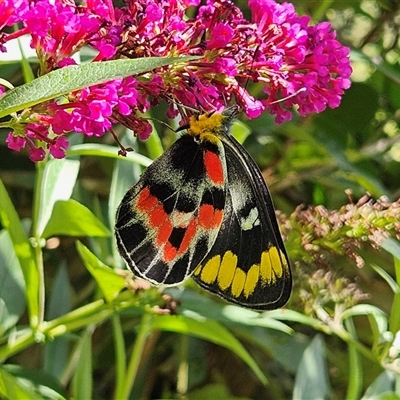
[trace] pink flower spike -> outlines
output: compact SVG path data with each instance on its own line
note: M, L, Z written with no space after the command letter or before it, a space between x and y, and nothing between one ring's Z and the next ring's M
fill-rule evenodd
M59 159L64 158L66 154L66 150L67 150L69 146L69 142L65 136L59 136L54 139L54 143L52 143L48 145L50 153L53 157Z
M208 49L219 48L225 47L232 39L234 35L234 30L228 25L224 23L219 23L213 28L212 33L211 40L208 42L207 47Z
M16 151L20 151L21 149L25 147L26 143L26 139L24 137L18 136L14 136L12 132L10 132L7 137L6 140L7 145L9 149Z
M39 147L39 148L32 145L29 151L29 158L30 158L32 162L37 162L42 161L45 159L46 155L46 153L44 149Z

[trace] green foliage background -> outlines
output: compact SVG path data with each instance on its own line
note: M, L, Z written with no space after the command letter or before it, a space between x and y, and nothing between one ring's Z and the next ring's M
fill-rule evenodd
M83 141L82 135L71 136L72 145L65 160L49 160L34 166L25 155L9 151L4 143L7 130L0 130L0 361L0 398L21 398L132 399L143 398L234 399L400 399L400 246L395 237L399 234L400 160L399 120L400 96L399 2L393 0L333 1L294 1L298 14L310 14L314 22L330 19L342 43L352 47L353 83L339 108L277 126L269 116L235 125L234 132L262 168L276 204L293 267L295 286L290 303L283 309L261 314L229 305L192 284L162 291L134 281L117 254L111 235L115 210L124 193L138 178L142 169L174 141L176 137L155 121L155 133L145 143L135 143L130 132L119 132L126 144L137 149L125 159L119 157L109 135L98 141ZM0 75L17 86L30 81L33 104L42 101L40 81L32 80L35 63L18 60L0 64ZM16 96L0 103L0 117L27 106ZM112 77L114 69L106 67L89 78ZM165 120L163 105L153 110L152 117ZM367 191L380 202L360 201ZM153 69L156 61L148 60L140 68ZM53 88L55 96L69 88ZM71 85L76 84L76 75L70 74ZM387 239L377 240L384 232ZM239 2L245 12L246 2Z

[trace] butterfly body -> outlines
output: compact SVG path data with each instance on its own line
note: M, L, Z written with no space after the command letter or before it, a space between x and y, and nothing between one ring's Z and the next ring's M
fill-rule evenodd
M156 285L174 285L184 281L190 276L202 287L238 305L259 310L277 308L285 304L290 294L291 286L291 273L288 259L276 220L272 200L260 170L247 152L230 134L230 127L237 113L237 107L229 107L221 113L205 114L192 118L187 133L176 141L171 147L144 172L138 183L127 192L117 211L115 231L118 249L134 274Z

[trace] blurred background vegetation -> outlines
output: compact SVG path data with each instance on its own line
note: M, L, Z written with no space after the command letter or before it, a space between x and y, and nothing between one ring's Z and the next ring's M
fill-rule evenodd
M329 20L337 31L339 41L350 47L353 71L351 88L345 93L340 108L277 125L268 115L236 125L235 131L262 170L273 197L292 264L295 284L292 298L284 309L260 314L229 305L200 289L192 282L163 292L133 280L116 253L112 237L113 213L124 192L140 176L141 166L133 160L116 160L116 150L106 147L114 142L110 135L82 145L78 137L71 137L72 146L67 159L36 166L25 155L9 151L5 145L6 131L0 131L0 177L5 187L1 187L0 273L2 277L0 288L0 358L4 363L0 370L0 398L87 398L272 399L400 399L400 246L397 241L400 230L400 111L400 6L398 0L320 1L293 1L298 13L311 15L313 22ZM15 238L25 238L24 233L46 221L40 240L30 239L35 261L43 260L45 289L44 320L48 322L37 330L30 328L25 299L41 290L39 283L24 284ZM139 152L152 158L175 140L176 136L155 122L157 134L145 143L134 143L128 131L125 140ZM20 60L0 62L1 76L17 86L23 83ZM161 105L154 110L153 117L165 120L165 109ZM246 1L237 1L246 14Z

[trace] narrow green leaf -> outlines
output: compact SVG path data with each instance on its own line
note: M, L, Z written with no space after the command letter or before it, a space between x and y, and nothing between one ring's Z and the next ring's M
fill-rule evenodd
M117 208L126 192L129 188L137 182L142 171L140 167L137 163L128 162L120 157L116 162L114 166L112 178L108 205L109 219L109 223L112 228L115 224L115 216ZM112 249L113 253L113 258L115 261L115 265L122 267L122 259L118 256L117 246L113 245ZM125 141L122 142L125 146Z
M66 399L67 395L58 380L54 376L54 375L37 368L31 369L26 368L19 365L7 364L3 366L3 370L12 375L21 386L32 393L34 397L15 397L15 399L29 399L34 398L58 400ZM14 397L10 397L10 399L14 399Z
M67 151L67 156L92 156L114 158L118 160L125 160L137 163L141 165L146 167L150 165L153 161L147 157L135 152L130 152L124 157L118 155L118 147L100 144L87 143L87 144L74 145L70 147Z
M230 394L228 390L227 385L222 383L216 383L214 384L209 384L198 389L190 392L190 396L187 396L192 400L218 399L229 400L251 400L247 397L237 397Z
M68 313L71 309L71 289L66 266L65 266L64 262L58 269L53 285L46 314L46 320L51 320ZM52 341L47 342L44 347L44 369L55 376L62 376L67 364L70 345L70 338L66 335L54 338Z
M372 268L387 282L394 294L393 303L392 301L391 311L389 315L389 330L394 334L400 330L400 314L398 311L400 308L400 288L397 282L384 270L380 267L372 263ZM395 257L394 259L395 263L400 261ZM387 245L389 244L388 248L392 247L391 246L390 242L385 244ZM396 251L396 246L392 249ZM392 243L397 244L397 241Z
M14 250L17 257L23 273L26 288L25 292L29 313L31 326L36 326L38 322L39 306L38 301L39 279L38 270L30 242L25 232L15 209L1 180L0 181L0 221L2 225L8 232L12 241Z
M323 339L321 335L316 335L310 344L305 350L296 375L292 399L311 399L316 400L329 398L329 391L330 393L326 360L325 357L325 347Z
M77 241L77 250L81 257L86 267L91 274L95 279L99 286L107 302L111 302L125 286L125 281L123 277L119 275L112 269L103 263L91 252L81 243Z
M361 400L371 400L382 399L381 395L385 394L389 392L393 392L395 385L396 376L394 372L387 370L381 373L373 382L367 389L364 395Z
M79 160L56 159L52 159L47 162L44 170L41 184L38 209L37 221L35 234L39 237L43 237L43 232L52 214L54 205L59 200L68 200L72 193L78 175L80 164Z
M363 375L361 359L360 355L356 348L352 342L348 342L348 358L349 362L348 369L348 386L346 396L347 399L358 399L361 393L363 382ZM357 341L357 335L355 327L352 319L349 318L344 321L345 326L347 330L352 336Z
M167 65L180 62L183 63L200 58L199 57L177 57L173 58L165 57L151 57L139 59L121 60L116 60L68 66L51 72L32 81L7 92L0 99L0 118L41 102L47 101L74 91L90 86L115 79L135 75Z
M371 266L386 282L394 293L400 292L400 288L396 281L382 268L378 266L375 264L371 264Z
M375 335L375 340L379 340L381 334L387 331L388 327L387 318L386 314L380 309L372 305L366 304L358 304L346 310L342 314L342 318L343 320L350 317L357 316L371 316L372 320L370 319L371 324L371 328L373 329Z
M73 397L76 399L92 399L93 385L92 355L92 334L91 329L87 329L83 334L77 351L79 355L77 366L74 374L72 379Z
M199 320L181 315L162 315L153 319L151 325L151 330L160 330L171 331L200 338L222 346L232 351L248 365L263 384L267 384L267 379L255 361L239 341L221 324L215 321L204 318L199 319Z
M399 287L400 285L400 243L396 240L392 238L387 238L381 243L381 247L383 248L391 254L393 255L394 259L395 269L396 281Z
M65 201L58 201L54 204L53 211L42 235L42 237L46 238L57 235L73 236L106 237L110 236L110 231L87 207L72 199Z
M153 128L153 132L152 133L149 137L144 143L146 147L149 157L154 160L162 155L164 151L160 137L158 133L153 124L151 124Z
M0 397L4 399L29 399L36 400L34 399L40 400L43 398L37 394L37 393L29 388L27 388L19 382L17 378L10 374L2 368L0 368Z
M21 267L15 254L12 242L7 231L5 230L0 232L0 293L0 336L2 336L4 332L15 325L24 311L26 303L24 294L25 290L24 279L21 269Z
M179 299L181 303L180 309L182 314L189 316L194 312L204 317L227 324L228 323L237 325L256 326L264 327L281 331L291 335L294 331L285 324L273 318L271 318L269 312L261 313L233 305L223 303L214 301L212 299L186 288L183 291L176 288L170 288L165 291L174 297Z
M246 138L250 135L251 131L249 127L247 125L240 121L235 121L235 122L232 127L232 135L239 143L243 144Z

